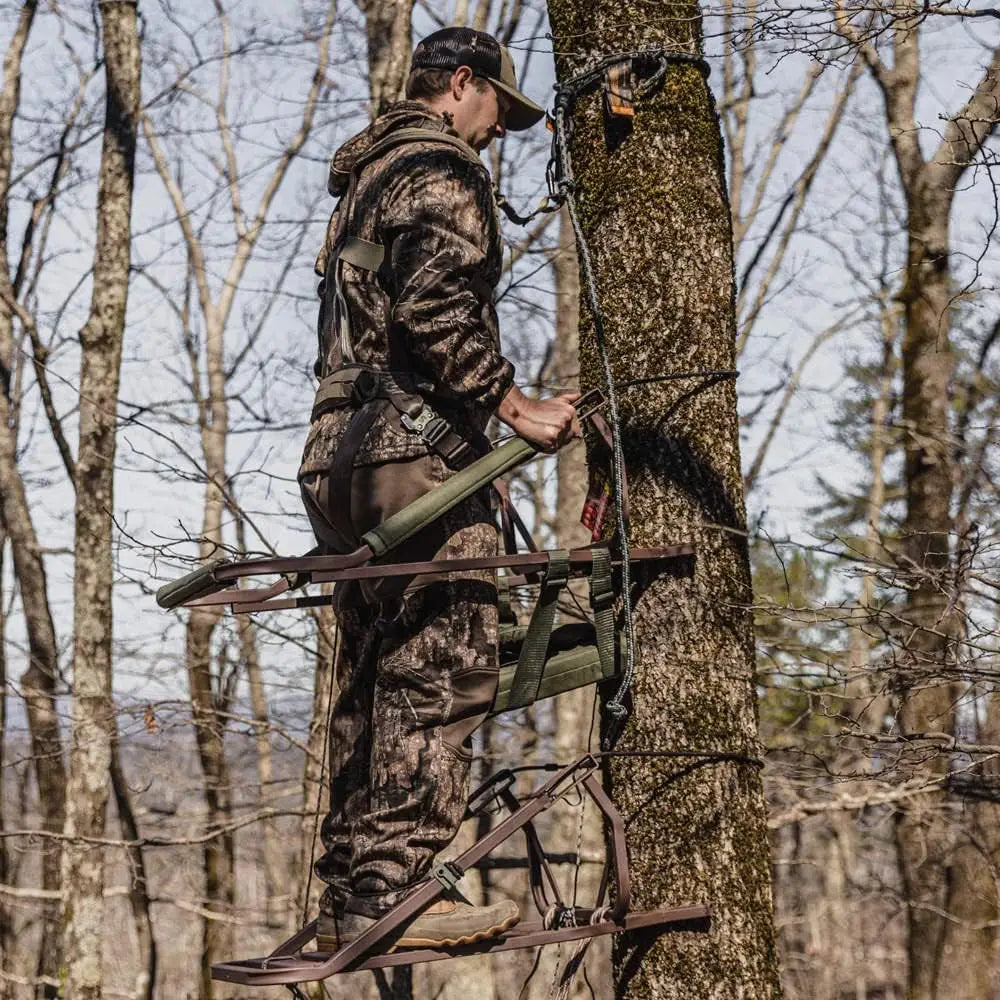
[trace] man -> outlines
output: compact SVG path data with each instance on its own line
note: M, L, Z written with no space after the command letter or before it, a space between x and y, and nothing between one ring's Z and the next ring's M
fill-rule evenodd
M508 130L523 130L540 121L544 112L518 90L510 55L492 36L464 28L447 28L422 40L414 53L406 100L397 104L334 154L329 189L340 198L316 269L322 276L317 373L321 380L300 473L304 502L317 538L329 551L352 551L363 533L476 457L484 448L483 431L492 413L543 450L552 451L580 432L570 394L542 401L530 399L513 385L513 367L501 354L493 295L502 273L501 246L490 177L478 154ZM495 578L487 572L338 586L335 599L339 627L338 692L330 735L331 811L321 826L325 851L315 868L328 885L321 902L317 941L320 950L334 950L361 933L426 877L435 855L453 840L463 817L468 787L471 734L487 715L496 690L498 633ZM489 493L482 490L393 553L394 561L495 555L497 536ZM486 907L442 898L403 929L394 944L412 946L454 945L497 935L518 921L517 905L507 899Z

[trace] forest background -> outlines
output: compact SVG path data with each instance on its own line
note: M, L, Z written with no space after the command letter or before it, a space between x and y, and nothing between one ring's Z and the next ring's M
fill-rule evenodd
M313 389L316 256L332 203L324 188L329 154L399 92L413 39L445 23L471 23L509 41L530 94L544 102L554 75L546 8L535 0L192 3L152 0L142 3L8 2L1 5L5 54L0 110L0 494L0 997L57 996L67 971L99 977L104 996L237 996L206 978L212 960L263 952L315 910L314 818L323 801L322 754L334 629L328 616L271 615L248 620L161 613L154 589L215 554L301 553L312 545L294 479ZM759 694L777 926L785 996L822 999L1000 996L996 959L1000 702L994 702L996 640L997 296L995 148L1000 12L963 3L760 4L704 4L704 38L723 135L735 242L742 443L755 583ZM571 231L560 213L505 232L507 266L499 297L504 343L521 383L544 395L575 383L577 268ZM512 761L563 759L589 745L592 691L489 723L475 745L483 774ZM328 995L515 996L533 967L528 953L426 967L392 981L363 974L327 985ZM580 449L522 472L513 486L543 542L579 543ZM486 154L502 192L522 209L544 194L549 135L510 135ZM553 848L578 857L577 880L586 886L601 847L592 817L565 815L552 825ZM81 547L89 517L110 523L114 604L102 609L93 553ZM915 527L913 441L931 456L935 518ZM120 214L133 152L101 146L110 115L131 121L135 138L132 214ZM575 996L607 995L608 951L592 948ZM128 285L120 380L93 364L117 349L105 338ZM919 967L918 950L939 967L956 962L988 990L972 995ZM64 913L96 888L105 908L94 926L65 933ZM523 894L522 872L484 871L475 891ZM103 970L78 969L82 932L103 937ZM559 956L546 953L525 995L545 996ZM133 110L106 102L111 65ZM916 301L932 304L921 353ZM933 558L913 555L916 534L933 538ZM113 715L94 692L113 675Z

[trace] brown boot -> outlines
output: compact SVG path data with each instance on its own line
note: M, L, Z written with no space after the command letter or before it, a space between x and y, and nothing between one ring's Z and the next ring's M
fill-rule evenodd
M379 952L386 953L400 947L451 947L473 943L498 936L518 922L520 916L517 904L511 900L502 899L487 906L474 906L468 903L449 900L438 900L400 929L393 930L379 947ZM374 925L377 919L346 912L341 918L320 914L317 929L317 950L328 952L339 950Z

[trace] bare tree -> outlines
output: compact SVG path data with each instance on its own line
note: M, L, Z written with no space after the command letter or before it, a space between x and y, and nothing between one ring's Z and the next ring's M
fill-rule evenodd
M63 879L67 996L86 1000L103 996L102 954L104 941L104 852L87 841L104 836L113 743L116 731L112 701L112 538L118 389L130 275L131 243L131 214L140 92L140 59L137 14L135 0L104 0L99 4L106 85L104 134L98 186L97 221L90 313L80 335L81 351L79 440L76 467L73 683L71 765L67 791L66 832L70 839L63 854Z
M3 530L10 544L28 638L28 666L21 678L22 694L27 711L43 829L61 832L64 820L66 779L56 699L59 686L59 654L41 550L17 456L17 417L12 378L15 362L15 319L32 321L18 301L17 273L25 274L19 266L13 273L9 249L9 230L13 153L13 126L18 113L22 83L22 59L37 10L36 0L28 0L20 9L17 25L5 55L3 89L0 95L0 390L0 508ZM36 968L46 996L54 996L60 959L57 904L51 899L44 904L43 925ZM53 841L42 846L42 887L52 893L59 887L60 861L58 846ZM24 242L21 250L30 250L30 241Z
M912 578L906 600L905 660L896 678L896 721L901 734L956 733L956 687L940 680L950 674L960 630L954 602L941 582L952 570L951 538L953 481L950 399L954 368L950 331L954 303L949 226L956 189L998 124L997 103L1000 92L1000 48L995 49L963 108L950 117L930 156L923 153L915 103L921 81L920 48L922 18L908 5L890 5L887 32L892 64L843 10L837 27L855 46L876 81L884 102L886 123L906 203L907 260L904 286L899 294L904 308L902 417L905 434L906 513L903 528L903 553ZM897 810L897 832L908 916L909 995L918 1000L957 995L985 995L992 972L998 900L994 891L984 898L984 877L994 862L973 853L952 851L955 832L931 797ZM950 765L943 754L928 766L928 781L942 782Z
M227 459L232 369L226 360L227 337L236 298L289 169L310 134L317 103L325 85L331 30L336 13L336 1L330 0L316 39L316 67L295 133L285 141L276 156L254 210L244 208L243 179L237 160L236 133L229 119L230 76L233 53L232 30L227 12L220 1L214 7L223 45L219 57L218 93L207 100L214 111L219 146L218 175L230 204L233 235L232 254L217 288L213 288L213 270L207 259L205 241L196 226L183 185L182 164L172 163L150 115L143 115L143 127L157 172L172 203L187 255L187 271L197 303L197 314L182 313L191 368L190 381L197 407L205 481L205 493L199 555L203 562L216 557L226 544L223 527L226 510L232 506ZM186 633L186 661L197 747L204 776L208 826L221 832L204 847L205 893L209 908L226 916L235 901L234 840L226 831L232 807L231 782L225 753L224 736L232 692L214 673L213 638L221 616L220 611L197 609L189 615ZM201 996L212 996L210 966L229 949L229 924L222 920L207 920L204 925ZM192 324L196 318L203 332L203 354ZM250 637L243 635L244 650Z

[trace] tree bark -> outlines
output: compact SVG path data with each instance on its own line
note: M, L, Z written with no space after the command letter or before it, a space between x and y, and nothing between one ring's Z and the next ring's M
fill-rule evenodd
M7 734L8 688L6 650L6 609L0 602L0 885L10 885L10 865L6 838L4 834L6 827L5 812L6 778L5 755ZM13 924L11 914L6 905L0 902L0 954L11 954L10 941ZM6 537L0 522L0 580L3 580L6 546ZM0 984L0 997L6 997L7 989Z
M359 5L365 15L372 117L377 117L386 111L389 105L403 97L410 64L412 45L411 18L414 0L359 0Z
M81 355L79 437L76 470L72 743L65 830L69 838L63 857L66 996L78 1000L96 1000L103 994L102 949L105 932L103 849L87 844L83 838L98 838L104 835L115 723L112 701L112 542L117 403L131 259L131 214L140 91L140 58L136 4L127 0L105 0L99 4L106 82L105 120L97 204L97 228L90 313L80 335Z
M135 977L134 997L138 1000L153 1000L156 984L158 957L156 942L153 934L149 890L149 882L143 849L139 844L140 832L131 802L131 797L120 759L120 741L116 732L111 748L110 775L123 838L132 843L127 849L130 881L129 899L138 946L138 960Z
M613 952L616 996L650 998L779 997L761 778L755 697L750 585L734 387L726 380L681 403L683 389L662 383L644 386L622 396L623 441L632 499L633 544L642 546L690 539L698 545L690 574L673 567L639 580L634 710L619 749L745 754L748 762L678 761L615 758L607 774L614 797L627 818L636 910L703 901L714 911L711 933L631 934L616 939ZM659 90L638 105L634 119L603 122L600 93L581 98L574 114L573 154L583 227L592 250L614 378L619 381L696 368L731 369L735 352L732 245L718 122L710 93L696 68L672 66ZM700 12L697 3L640 2L625 8L611 1L548 0L556 53L560 81L603 54L658 45L700 50ZM603 383L590 321L581 328L581 385Z

